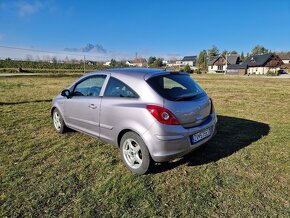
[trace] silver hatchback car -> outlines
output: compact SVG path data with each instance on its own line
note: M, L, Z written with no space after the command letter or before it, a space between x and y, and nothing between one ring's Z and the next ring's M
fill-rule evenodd
M51 113L56 131L60 133L64 133L67 127L87 134L119 147L124 164L133 172L137 174L143 174L147 172L152 162L165 162L182 156L202 145L215 135L217 119L212 101L201 87L186 73L155 69L130 68L128 69L116 69L92 72L83 76L53 99Z

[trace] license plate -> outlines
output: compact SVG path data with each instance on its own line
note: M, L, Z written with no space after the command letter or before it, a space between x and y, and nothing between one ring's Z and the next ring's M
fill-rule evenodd
M205 129L199 132L192 135L191 138L191 142L192 144L197 143L197 142L202 140L206 138L211 135L211 128L206 128L208 129Z

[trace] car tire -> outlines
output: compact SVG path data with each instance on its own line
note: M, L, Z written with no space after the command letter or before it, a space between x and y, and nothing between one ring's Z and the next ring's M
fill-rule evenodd
M56 107L53 111L52 116L54 127L57 132L62 134L63 133L65 132L67 128L59 111Z
M134 132L129 132L125 133L122 138L120 144L120 151L122 159L127 168L134 173L140 175L144 174L148 172L151 164L153 161L151 158L150 154L146 145L140 136Z

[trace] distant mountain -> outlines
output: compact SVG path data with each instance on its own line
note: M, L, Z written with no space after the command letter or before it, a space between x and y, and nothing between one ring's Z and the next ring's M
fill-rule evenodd
M103 53L103 54L107 53L107 51L103 46L98 44L94 45L90 43L87 44L87 45L81 48L67 48L63 49L66 51L73 52L86 52L99 53Z

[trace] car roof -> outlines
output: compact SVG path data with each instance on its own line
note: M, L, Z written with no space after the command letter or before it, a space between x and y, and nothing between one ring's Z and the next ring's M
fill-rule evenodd
M165 69L147 68L116 68L114 69L102 70L98 70L90 73L86 75L95 75L103 73L110 73L111 75L122 76L131 76L137 78L143 78L146 80L154 76L165 74L169 74L175 71ZM181 71L180 73L182 73Z
M129 73L140 74L146 75L144 74L154 74L164 72L166 72L166 69L162 69L148 68L115 68L117 69L113 69L105 70L113 73L127 73L125 74Z
M85 75L94 75L104 73L109 73L113 75L120 75L120 76L124 75L128 76L129 75L133 77L140 77L145 78L145 76L148 78L155 75L166 74L172 72L169 70L164 69L146 68L114 68L116 69L101 70L97 70L87 74Z

